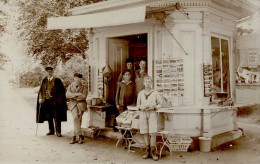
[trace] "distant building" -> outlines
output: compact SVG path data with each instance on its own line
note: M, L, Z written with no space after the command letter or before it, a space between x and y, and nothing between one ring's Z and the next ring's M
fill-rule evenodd
M236 88L236 102L239 104L254 104L259 103L260 97L260 11L258 10L255 14L239 20L238 23L239 35L237 38L236 47L238 50L238 55L236 63L235 61L235 66L238 70ZM243 77L240 76L245 76Z

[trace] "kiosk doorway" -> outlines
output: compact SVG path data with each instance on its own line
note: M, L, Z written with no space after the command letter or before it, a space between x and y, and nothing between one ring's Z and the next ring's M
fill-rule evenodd
M115 104L115 96L118 79L118 78L120 74L125 68L126 63L126 59L131 58L134 62L134 70L138 70L139 68L139 64L140 60L145 60L147 64L147 46L148 48L147 41L147 35L146 33L144 34L140 34L124 36L109 38L108 39L108 64L112 70L112 79L109 85L106 89L105 94L106 99L109 104Z

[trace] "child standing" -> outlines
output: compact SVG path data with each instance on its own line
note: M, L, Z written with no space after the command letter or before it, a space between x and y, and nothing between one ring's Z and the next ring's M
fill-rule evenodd
M87 109L87 105L85 100L87 96L88 92L87 91L87 87L83 85L81 81L83 76L81 74L75 73L74 76L74 80L69 86L66 93L67 98L71 99L70 100L69 105L69 111L70 109L73 117L74 129L74 135L70 143L71 144L77 143L76 142L76 137L78 137L79 138L78 143L81 144L83 143L84 137L82 134L81 127L82 121L82 117L84 113Z
M131 70L125 70L123 73L123 80L120 82L118 82L118 85L116 93L116 106L119 114L120 114L126 110L127 110L127 106L132 105L135 103L135 84L130 80L131 78Z
M152 80L150 76L146 76L145 78L144 76L144 86L145 88L143 90L139 92L137 100L137 107L140 111L140 117L139 115L140 121L140 134L144 134L144 138L147 149L147 151L143 158L144 159L151 157L156 161L158 160L158 156L156 156L155 152L156 140L157 124L157 115L156 110L160 108L162 103L162 101L157 91L152 90Z

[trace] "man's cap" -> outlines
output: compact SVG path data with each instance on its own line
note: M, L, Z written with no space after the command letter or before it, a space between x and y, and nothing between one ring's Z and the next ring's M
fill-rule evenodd
M78 78L83 78L83 75L82 74L78 74Z
M45 69L46 71L55 69L51 66L46 66Z
M83 78L83 75L79 73L74 73L74 77Z
M126 63L133 63L133 60L131 58L127 58L129 59L126 59Z

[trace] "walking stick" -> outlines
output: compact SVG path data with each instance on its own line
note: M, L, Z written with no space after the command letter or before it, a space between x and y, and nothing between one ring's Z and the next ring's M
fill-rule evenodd
M37 117L37 121L36 132L35 136L37 136L38 126L39 118L41 109L42 103L39 103L39 111Z

